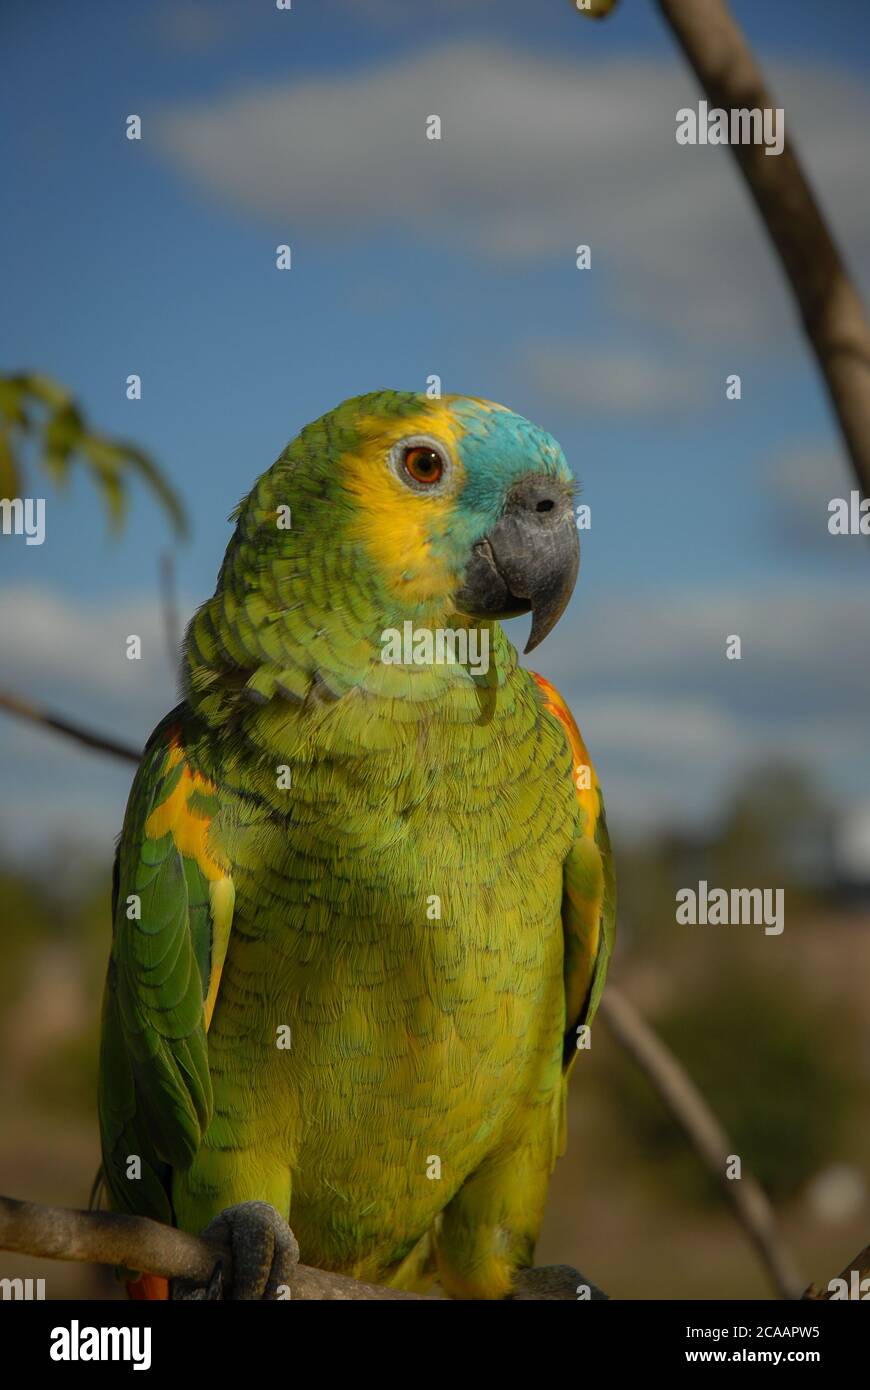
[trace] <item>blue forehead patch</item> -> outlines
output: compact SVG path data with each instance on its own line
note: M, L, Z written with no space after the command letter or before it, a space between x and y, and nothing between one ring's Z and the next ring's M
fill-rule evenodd
M469 398L453 401L452 410L465 431L458 448L467 474L462 500L467 505L489 507L517 479L531 472L540 472L570 484L573 480L561 447L551 435L525 418L509 410L489 409Z

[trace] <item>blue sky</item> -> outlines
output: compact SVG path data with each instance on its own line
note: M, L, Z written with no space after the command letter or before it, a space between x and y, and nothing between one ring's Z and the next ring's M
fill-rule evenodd
M193 535L176 556L185 612L210 593L229 532L226 515L302 424L348 396L380 386L420 389L435 371L447 389L495 398L528 415L559 437L593 512L573 606L534 660L570 698L601 772L614 824L628 832L712 816L731 782L775 754L805 762L841 806L866 797L870 760L864 731L870 683L867 540L828 537L826 503L851 485L826 403L776 266L726 150L675 147L674 112L700 96L653 4L634 0L601 25L582 20L565 0L410 4L389 0L297 0L288 14L263 1L37 5L7 2L0 23L7 68L0 106L7 147L0 368L38 367L70 385L99 426L151 449L190 507ZM157 559L170 534L157 506L136 488L125 536L112 539L84 475L64 498L34 481L49 500L46 545L0 544L0 683L138 742L175 698L156 613ZM870 100L866 84L870 6L770 1L732 5L763 62L865 295L870 283ZM26 853L45 835L101 844L122 813L128 773L1 721L0 754L8 796L0 813L0 852ZM153 638L135 671L123 658L123 636L140 629ZM744 635L742 663L724 661L725 634ZM127 402L123 386L129 372L142 375L143 400ZM422 138L428 113L442 115L442 142ZM275 271L274 247L292 245L293 271ZM727 373L741 373L742 401L724 400ZM143 117L142 142L123 138L129 112ZM577 243L592 245L592 270L574 268Z

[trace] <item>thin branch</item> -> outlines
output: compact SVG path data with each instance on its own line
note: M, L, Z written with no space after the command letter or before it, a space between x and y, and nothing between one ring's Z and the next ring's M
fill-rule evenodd
M788 135L780 155L770 158L763 144L732 144L730 148L756 204L795 295L806 333L817 359L851 459L858 486L865 496L870 496L870 328L864 308ZM776 103L742 33L723 0L658 0L659 6L713 106L726 109L776 107Z
M777 1229L774 1213L763 1191L754 1179L744 1172L739 1180L726 1177L727 1162L734 1149L718 1120L684 1068L624 995L609 985L603 995L599 1008L613 1036L639 1067L691 1142L703 1164L721 1187L749 1239L754 1246L780 1297L786 1299L799 1298L803 1287L792 1259Z
M845 1282L847 1288L851 1289L853 1274L857 1275L859 1285L864 1280L870 1277L870 1243L849 1263L837 1278ZM811 1299L819 1301L833 1300L833 1292L830 1287L832 1280L824 1292L817 1292L814 1285L810 1285L803 1295L804 1299Z
M141 752L128 745L109 739L85 729L65 719L54 715L23 699L8 692L0 691L0 708L19 718L64 735L92 749L138 764L141 758Z
M0 1249L35 1257L120 1266L208 1286L219 1261L225 1285L232 1280L232 1255L224 1246L145 1218L120 1214L49 1207L0 1196ZM298 1264L289 1279L290 1296L293 1301L436 1301L426 1296L365 1283L341 1275ZM576 1301L578 1283L589 1284L592 1302L608 1297L570 1266L555 1266L546 1269L520 1270L516 1277L515 1301ZM870 1271L870 1245L855 1258L840 1276L849 1285L853 1270L863 1279ZM830 1291L818 1295L812 1286L803 1295L804 1299L829 1300Z
M173 553L165 549L160 556L160 583L164 632L167 646L170 668L175 675L178 669L181 641L181 628L178 609L174 559Z
M224 1286L232 1282L232 1255L225 1246L145 1218L122 1214L49 1207L0 1196L0 1250L14 1251L35 1257L114 1265L208 1286L219 1261ZM296 1263L287 1283L293 1301L439 1301L433 1297L362 1282L342 1275ZM566 1265L517 1271L512 1301L576 1301L578 1285L588 1285L590 1300L601 1301L608 1297L576 1270Z
M49 1207L0 1196L0 1249L46 1258L125 1266L169 1278L185 1278L206 1286L219 1260L222 1264L224 1279L228 1284L232 1277L231 1253L223 1246L143 1217ZM341 1300L346 1301L421 1299L420 1295L365 1283L340 1275L297 1264L288 1283L293 1301Z

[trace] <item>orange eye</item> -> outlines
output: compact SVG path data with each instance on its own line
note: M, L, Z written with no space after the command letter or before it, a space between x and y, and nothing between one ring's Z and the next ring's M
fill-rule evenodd
M406 471L416 482L425 486L437 483L444 474L444 461L438 452L432 448L424 445L410 447L405 450L403 458L403 466Z

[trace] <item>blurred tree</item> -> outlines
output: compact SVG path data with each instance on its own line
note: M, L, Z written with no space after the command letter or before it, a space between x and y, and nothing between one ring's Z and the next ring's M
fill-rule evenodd
M710 875L712 883L722 887L781 886L787 893L790 907L794 908L815 889L824 889L829 883L832 866L833 815L808 771L791 765L773 763L763 766L736 787L725 810L719 835L710 853Z
M857 1032L819 1006L817 998L796 975L769 980L746 969L747 961L720 962L720 967L703 988L670 1005L655 1021L656 1032L685 1064L726 1129L745 1168L752 1170L774 1201L789 1200L841 1148L861 1106L853 1058L843 1055L842 1038ZM698 1162L655 1093L619 1053L614 1055L611 1094L618 1097L619 1113L635 1134L648 1163L659 1169L655 1176L696 1203L721 1200L717 1186Z

